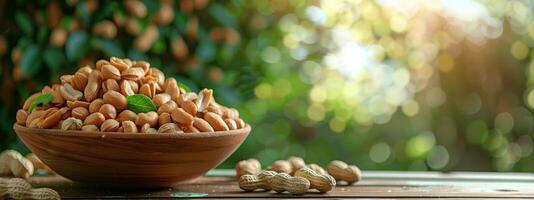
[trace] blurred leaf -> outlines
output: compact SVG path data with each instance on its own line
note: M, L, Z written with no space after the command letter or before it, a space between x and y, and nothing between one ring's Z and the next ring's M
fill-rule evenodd
M21 66L21 70L22 76L26 78L31 77L38 72L41 67L41 59L39 56L39 50L37 46L37 45L32 44L25 48L21 58L21 63L20 61Z
M44 51L43 58L44 62L53 73L57 73L59 70L60 66L62 66L66 61L66 59L64 55L61 51L60 49L50 47L46 50Z
M31 94L31 92L25 85L19 84L18 86L17 84L17 89L19 96L21 100L18 105L19 105L20 108L24 103L24 100L28 98Z
M148 0L142 0L142 1L146 8L148 15L150 15L156 12L159 8L159 6L160 6L158 1Z
M113 15L113 13L115 10L119 10L119 6L117 2L118 1L109 1L102 5L101 6L99 10L98 8L95 14L93 14L93 18L95 22L98 22L106 19Z
M186 85L180 82L177 83L178 87L182 88L186 91L184 92L191 92L191 89Z
M168 37L169 38L170 38L174 35L176 34L174 29L170 27L166 26L162 27L158 27L159 35L160 37L158 38L163 39Z
M180 12L175 12L174 22L174 27L176 27L178 28L180 33L185 33L186 29L187 21L187 17Z
M187 71L187 74L190 80L195 82L200 83L204 81L205 80L205 76L206 70L205 70L201 67L195 67L197 68L193 68Z
M136 20L140 27L142 33L143 32L144 32L151 23L149 23L151 22L147 20L149 19L144 18L146 19L138 19Z
M46 6L46 4L50 1L46 0L39 0L38 3L39 6Z
M231 0L232 4L237 5L241 5L245 2L242 0Z
M241 96L247 99L255 98L254 97L254 89L259 82L259 78L257 74L252 70L255 70L251 67L244 66L246 67L241 67L241 71L235 80L234 86L235 84L238 91L239 91Z
M158 56L153 56L148 59L145 60L148 60L151 65L151 67L159 67L164 66L163 63L162 59Z
M198 92L199 90L198 86L192 81L189 79L185 77L181 76L175 76L174 78L176 79L179 86L184 88L185 90L186 88L190 91L194 92Z
M86 33L82 31L78 31L73 33L69 36L69 37L66 43L65 49L67 58L71 61L75 61L77 60L89 50L88 43L89 42L87 33Z
M233 45L225 44L225 46L224 44L219 52L220 52L219 62L222 64L226 65L233 61L233 59L235 55L238 51L239 50L238 45Z
M240 99L236 91L236 90L231 87L226 86L224 85L218 84L213 86L214 94L215 98L216 96L216 101L228 106L234 106L238 104Z
M27 37L21 37L18 41L16 46L21 49L25 49L28 45L32 44L32 41Z
M66 30L70 30L73 23L73 18L69 16L63 16L60 22L61 29L62 28Z
M7 148L12 149L13 149L24 155L30 153L31 153L31 152L20 139L17 138L15 142L13 143Z
M91 46L95 49L99 50L103 52L108 56L124 57L124 52L122 48L119 45L117 41L103 38L94 38L92 39L91 40Z
M155 42L151 48L151 51L156 54L160 54L164 53L166 49L166 45L163 39L164 38L161 38L159 39Z
M208 12L218 21L223 25L227 27L237 28L237 22L234 16L234 15L219 3L214 3L208 8Z
M148 56L142 52L138 51L134 49L130 49L128 52L128 53L127 57L134 60L148 60Z
M87 2L83 1L84 2L77 3L76 6L76 10L78 14L78 15L82 20L85 24L90 24L91 16L88 9L87 4Z
M196 57L200 60L204 62L208 62L213 60L215 57L215 51L216 47L215 46L207 34L200 34L201 39L200 40L195 53Z
M37 36L39 43L47 43L48 37L47 38L48 34L48 31L46 27L42 26L40 27L39 27Z
M20 28L22 32L28 35L31 35L33 32L33 26L30 18L28 15L28 14L21 12L17 12L15 15L15 20L17 24Z

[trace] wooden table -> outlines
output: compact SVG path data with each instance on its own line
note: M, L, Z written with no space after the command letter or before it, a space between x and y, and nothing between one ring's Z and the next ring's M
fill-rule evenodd
M304 195L278 194L274 192L244 192L239 189L233 175L233 170L212 170L207 175L189 183L179 184L172 188L150 190L142 189L115 189L90 187L75 183L58 176L35 176L28 179L34 187L47 187L55 189L65 199L93 199L97 198L106 199L136 198L140 199L153 198L192 197L223 198L348 198L352 197L363 198L469 198L475 199L480 198L499 198L506 199L529 198L534 199L534 174L528 173L502 173L480 172L453 172L449 173L429 172L368 171L364 171L362 181L350 186L337 186L333 191L324 194L315 191L311 191Z

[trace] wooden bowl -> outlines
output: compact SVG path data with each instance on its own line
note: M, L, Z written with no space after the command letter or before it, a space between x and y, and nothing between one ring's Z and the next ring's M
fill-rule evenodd
M171 187L177 183L197 178L224 161L241 145L251 130L250 125L243 129L220 132L147 134L131 133L101 132L69 131L54 129L42 129L28 128L15 124L14 129L19 137L30 150L55 172L74 181L101 186L128 187Z

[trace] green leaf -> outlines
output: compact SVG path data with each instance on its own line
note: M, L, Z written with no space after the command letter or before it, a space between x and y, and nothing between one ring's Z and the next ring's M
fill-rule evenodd
M33 32L33 26L31 22L30 17L25 13L21 12L17 12L15 15L15 20L17 25L18 25L22 32L28 35L31 35Z
M166 45L164 40L162 39L157 40L153 45L152 44L151 51L156 54L160 54L164 53L166 49Z
M24 36L20 38L19 39L16 46L19 48L24 49L31 44L33 44L33 42L31 38L32 37L28 37Z
M215 50L216 48L212 41L206 37L206 39L201 39L199 44L197 47L196 52L195 54L198 59L204 62L209 62L213 60L215 56Z
M144 0L142 1L145 6L147 10L148 15L152 14L150 13L154 13L159 9L159 5L160 6L158 1L148 0Z
M150 98L142 94L134 94L136 95L131 95L127 97L127 104L128 110L130 110L136 113L144 113L154 111L158 110L157 109L156 105L154 104Z
M140 19L136 20L139 25L141 29L141 32L144 32L151 23L151 22L148 21L148 18L143 18L145 19Z
M183 33L182 34L186 32L187 21L187 17L180 12L175 12L174 23L173 21L174 27L177 27L179 31L176 31L181 33Z
M61 28L63 28L65 30L70 30L74 20L73 19L72 17L68 16L64 16L61 20L60 24Z
M213 86L214 91L217 91L217 96L219 101L216 102L220 102L225 104L223 105L232 106L237 105L239 102L240 100L237 91L233 88L229 86L218 84Z
M114 11L121 12L118 4L116 1L109 1L111 2L106 2L106 4L102 5L98 10L97 8L97 12L93 14L93 19L96 23L97 22L104 20L108 17L113 16L114 12ZM124 20L124 16L122 13L121 18L122 16Z
M85 24L90 24L91 18L91 12L90 14L89 10L87 6L87 3L79 3L77 4L76 5L76 12L78 15L82 20Z
M183 76L176 76L174 77L177 81L177 85L185 90L187 91L185 92L195 92L200 90L193 80L190 79Z
M28 87L22 84L17 84L17 89L20 99L24 100L23 101L28 98L31 94L31 91L27 88ZM22 106L24 102L19 102L21 103L20 106Z
M66 62L66 59L64 55L59 49L50 47L44 52L43 57L44 62L48 67L51 72L56 73L58 72L61 65Z
M134 60L149 60L149 58L145 53L138 51L134 49L130 49L128 52L127 57Z
M82 57L87 51L88 49L88 34L82 31L78 31L71 34L66 43L65 49L67 58L71 61L75 61Z
M29 110L30 114L36 106L40 104L44 104L43 105L47 104L53 100L54 98L54 96L50 93L44 93L46 94L42 94L35 98L30 105Z
M104 52L107 56L112 57L112 56L119 57L124 57L124 52L122 48L119 45L117 41L107 39L99 38L95 38L91 40L91 44L95 50L96 49L97 49Z
M239 47L238 49L238 45L232 45L226 44L222 46L222 47L219 51L220 56L218 60L220 64L228 65L234 60L234 56L238 53Z
M46 27L42 26L38 28L38 32L37 37L40 44L49 42L47 41L48 37L47 38L48 34L48 31Z
M186 85L180 82L176 84L178 85L178 87L182 88L187 92L191 92L191 89Z
M32 44L28 46L27 46L24 51L21 58L21 72L23 77L28 78L26 77L31 77L38 72L41 66L41 59L38 54L39 54L39 50L37 46L37 45Z
M230 27L237 28L237 21L232 13L225 8L225 7L218 3L214 3L208 8L208 12L217 20L222 24L227 27Z

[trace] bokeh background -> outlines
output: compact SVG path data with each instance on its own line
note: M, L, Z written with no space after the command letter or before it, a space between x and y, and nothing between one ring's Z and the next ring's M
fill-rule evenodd
M58 81L60 75L73 72L80 66L93 63L98 59L115 56L148 61L193 90L212 87L219 102L239 109L243 118L254 127L252 133L238 151L219 167L230 168L239 160L254 157L266 164L295 155L323 165L334 158L357 164L363 169L422 170L532 171L534 167L533 145L534 121L534 50L534 5L533 1L503 0L376 0L257 0L253 1L237 0L218 1L202 0L136 0L114 1L0 0L0 149L10 148L28 152L12 130L16 111L27 97L47 84Z

